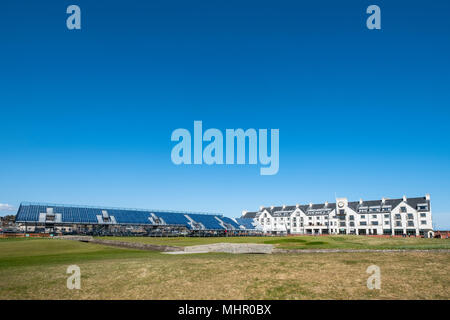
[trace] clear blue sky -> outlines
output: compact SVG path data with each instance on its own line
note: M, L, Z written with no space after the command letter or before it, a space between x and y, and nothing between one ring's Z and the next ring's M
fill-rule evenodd
M21 201L30 201L221 212L228 216L239 216L242 210L256 210L258 206L333 201L335 194L351 199L431 195L434 220L439 228L450 229L450 40L450 1L304 1L197 1L160 0L144 1L27 0L2 2L0 17L0 203L18 206ZM258 166L175 166L170 159L172 131L177 128L192 128L194 120L202 120L204 128L280 128L280 170L276 176L260 176ZM382 30L370 31L365 26L365 10L370 3L380 5L382 14ZM70 31L65 27L66 9L69 4L78 4L82 11L82 31Z

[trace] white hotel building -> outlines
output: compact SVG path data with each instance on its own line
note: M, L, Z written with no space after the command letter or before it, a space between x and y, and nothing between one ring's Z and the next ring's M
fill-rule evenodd
M335 203L312 204L306 205L261 207L258 212L243 212L242 218L251 218L266 232L274 234L345 234L368 235L395 235L399 236L408 235L429 237L433 236L430 196L428 194L424 197L409 198L405 197L398 199L389 199L385 198L378 200L349 202L346 198L337 198Z

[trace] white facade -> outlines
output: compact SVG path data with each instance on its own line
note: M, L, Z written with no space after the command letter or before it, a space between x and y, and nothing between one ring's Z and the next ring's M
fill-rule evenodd
M345 234L368 235L408 235L432 237L432 220L430 195L423 197L415 198L385 199L370 201L349 202L346 198L337 198L335 203L314 204L276 207L261 207L258 212L243 212L243 218L251 218L260 224L265 232L277 234Z

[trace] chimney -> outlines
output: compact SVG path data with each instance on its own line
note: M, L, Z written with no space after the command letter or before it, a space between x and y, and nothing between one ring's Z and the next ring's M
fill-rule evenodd
M382 199L382 204L386 204L385 203L386 200L384 196Z
M360 205L364 204L363 203L363 199L361 197L359 201Z
M426 194L425 197L425 199L429 201L430 199L430 194Z
M407 199L406 195L403 195L403 201L406 202L407 200Z
M328 203L329 204L327 200L325 203L325 207L328 207Z
M242 212L242 216L245 216L248 211L244 210Z
M301 206L298 204L296 204L296 208L299 208Z
M309 204L310 209L311 208L312 208L313 205L311 201Z
M272 211L274 208L274 206L269 207L271 208Z
M283 205L282 207L283 211L286 207L286 205Z
M263 211L264 207L265 206L260 206L260 211Z

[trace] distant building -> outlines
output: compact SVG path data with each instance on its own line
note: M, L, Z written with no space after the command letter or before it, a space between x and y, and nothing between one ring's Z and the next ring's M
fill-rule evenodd
M424 197L409 198L389 199L385 198L378 200L349 202L346 198L337 198L335 203L310 204L305 205L261 207L259 211L253 212L243 212L242 218L251 219L260 224L265 232L277 234L339 234L416 236L433 237L430 195Z
M7 216L0 217L0 227L8 227L15 226L15 216L13 215L5 215Z
M434 237L436 238L449 239L450 237L450 231L445 230L447 231L439 230L441 231L435 231L434 233Z

